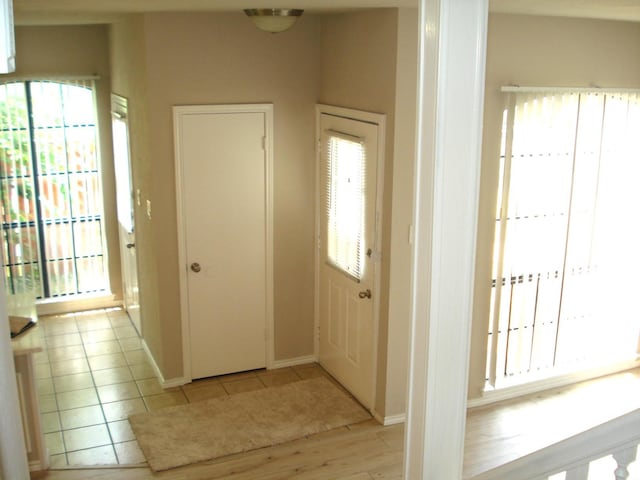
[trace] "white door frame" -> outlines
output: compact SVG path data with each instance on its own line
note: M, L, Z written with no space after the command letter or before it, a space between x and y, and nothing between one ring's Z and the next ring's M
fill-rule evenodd
M321 139L320 120L322 113L378 125L377 146L378 152L376 178L374 245L373 250L376 254L373 262L372 284L374 293L373 298L373 358L374 362L372 383L373 391L371 396L372 402L372 409L375 410L376 399L378 344L379 334L381 267L380 269L382 246L382 222L385 152L386 116L387 115L322 104L316 104L316 190L315 194L316 204L316 231L315 268L314 335L314 358L319 359L320 309L320 246L321 236L320 221L321 215L320 211L322 207L319 195L321 190L320 179L321 152L320 143Z
M133 235L134 240L133 247L125 246L125 248L138 248L135 244L135 240L137 232L135 214L136 203L139 198L134 193L135 189L133 176L130 135L130 127L128 117L128 99L115 93L111 93L111 112L113 119L124 121L126 128L127 140L127 166L131 191L129 193L131 196L131 211L133 230L127 234ZM120 249L120 256L122 283L123 293L122 291L123 303L125 308L140 337L142 337L142 325L140 304L138 295L137 311L132 314L128 300L127 290L125 287L125 278L128 274L125 270L125 263L124 256L131 253L123 249L123 242L121 236L122 227L118 218L117 218L118 230L118 238ZM139 256L135 252L134 266L135 264L135 285L139 293L139 275L138 260ZM117 164L115 149L114 145L114 165ZM116 217L117 217L119 208L116 208ZM119 190L116 185L116 192Z
M408 404L405 436L404 479L443 479L457 480L462 479L473 297L479 182L480 174L488 10L488 0L420 0L420 29L417 148L415 177L412 308Z
M273 368L274 362L274 314L273 291L273 104L233 104L231 105L207 105L173 106L173 114L177 215L180 295L181 325L183 356L183 376L187 382L192 381L191 370L190 322L189 316L188 293L188 270L186 250L185 212L182 197L182 193L185 188L183 184L183 169L180 144L181 135L179 119L184 115L197 114L261 113L265 115L265 197L266 219L265 237L266 255L266 363L267 370Z

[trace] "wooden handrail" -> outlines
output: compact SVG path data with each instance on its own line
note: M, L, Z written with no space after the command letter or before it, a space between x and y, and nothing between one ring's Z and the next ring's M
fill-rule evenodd
M472 480L528 480L546 478L554 474L575 468L608 455L640 444L640 408L631 412L552 445L473 477Z

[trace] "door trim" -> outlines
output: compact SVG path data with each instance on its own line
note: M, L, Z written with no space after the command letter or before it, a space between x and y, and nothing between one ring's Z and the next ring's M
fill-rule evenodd
M134 309L128 302L129 298L127 291L125 279L129 280L129 276L125 264L125 255L130 255L130 253L123 249L123 239L121 235L122 226L119 217L119 201L118 188L116 185L116 216L118 231L118 239L121 270L122 304L131 322L134 326L139 336L143 338L142 329L142 310L140 306L139 256L136 252L133 263L135 266L135 286L138 290L137 301L136 307L138 311L132 315L130 311ZM135 237L137 233L135 216L136 202L134 198L135 186L136 182L134 181L132 160L128 102L127 98L112 92L111 95L111 103L112 129L114 120L119 120L124 122L126 130L127 164L128 171L131 202L131 220L132 230L126 235L133 235L134 249L135 247ZM114 157L114 173L117 178L116 167L116 153L114 144L113 159ZM114 142L115 136L112 132L112 145Z
M180 300L182 345L183 355L183 377L188 381L192 381L191 364L190 325L188 302L186 239L184 207L182 199L183 185L183 173L180 143L180 120L184 115L200 114L261 113L265 116L265 214L266 219L265 232L266 260L265 270L266 274L266 308L265 317L266 369L272 369L274 364L274 331L273 268L273 104L227 104L225 105L203 105L173 106L173 115L176 193Z
M385 155L386 115L382 114L323 104L316 104L316 147L315 236L316 245L315 252L315 288L314 311L314 358L319 359L320 325L320 245L321 237L320 222L321 210L320 193L321 189L320 178L321 151L320 146L321 138L320 123L321 115L325 114L377 125L378 129L377 147L378 151L376 178L375 208L374 251L380 255L374 262L372 286L377 294L373 296L373 356L374 364L372 370L373 374L372 385L373 391L371 396L372 402L372 414L377 414L375 410L377 397L378 354L381 280L382 223Z

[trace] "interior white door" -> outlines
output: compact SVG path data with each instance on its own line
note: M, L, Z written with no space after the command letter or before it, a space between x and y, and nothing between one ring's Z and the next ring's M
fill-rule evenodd
M195 107L176 107L176 149L180 171L181 205L186 274L188 316L191 375L194 379L266 367L267 278L266 135L266 114L262 112L211 112Z
M373 409L375 378L375 348L376 334L374 310L376 291L376 260L379 256L376 241L376 195L377 191L378 125L321 112L319 122L320 167L319 209L320 233L319 269L319 354L320 364L368 408Z
M117 216L119 227L119 237L124 306L137 331L141 334L141 321L139 297L139 289L136 250L134 210L134 197L132 177L129 137L128 115L128 104L126 98L112 94L111 99L113 144L114 150L114 164L116 179Z

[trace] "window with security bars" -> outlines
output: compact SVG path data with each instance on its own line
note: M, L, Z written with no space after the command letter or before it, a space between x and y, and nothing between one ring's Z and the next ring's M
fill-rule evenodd
M38 299L104 291L108 288L104 241L102 197L97 146L97 132L93 80L70 80L66 81L31 81L0 84L0 188L3 267L6 286L10 293L33 293Z
M327 244L327 262L358 281L362 278L363 250L365 196L365 150L361 139L337 132L327 131L326 194Z
M637 359L640 339L640 304L637 300L640 289L640 151L640 95L635 93L590 91L515 91L507 94L508 105L504 112L500 172L494 243L490 329L488 333L487 379L490 387L501 387L579 370Z

